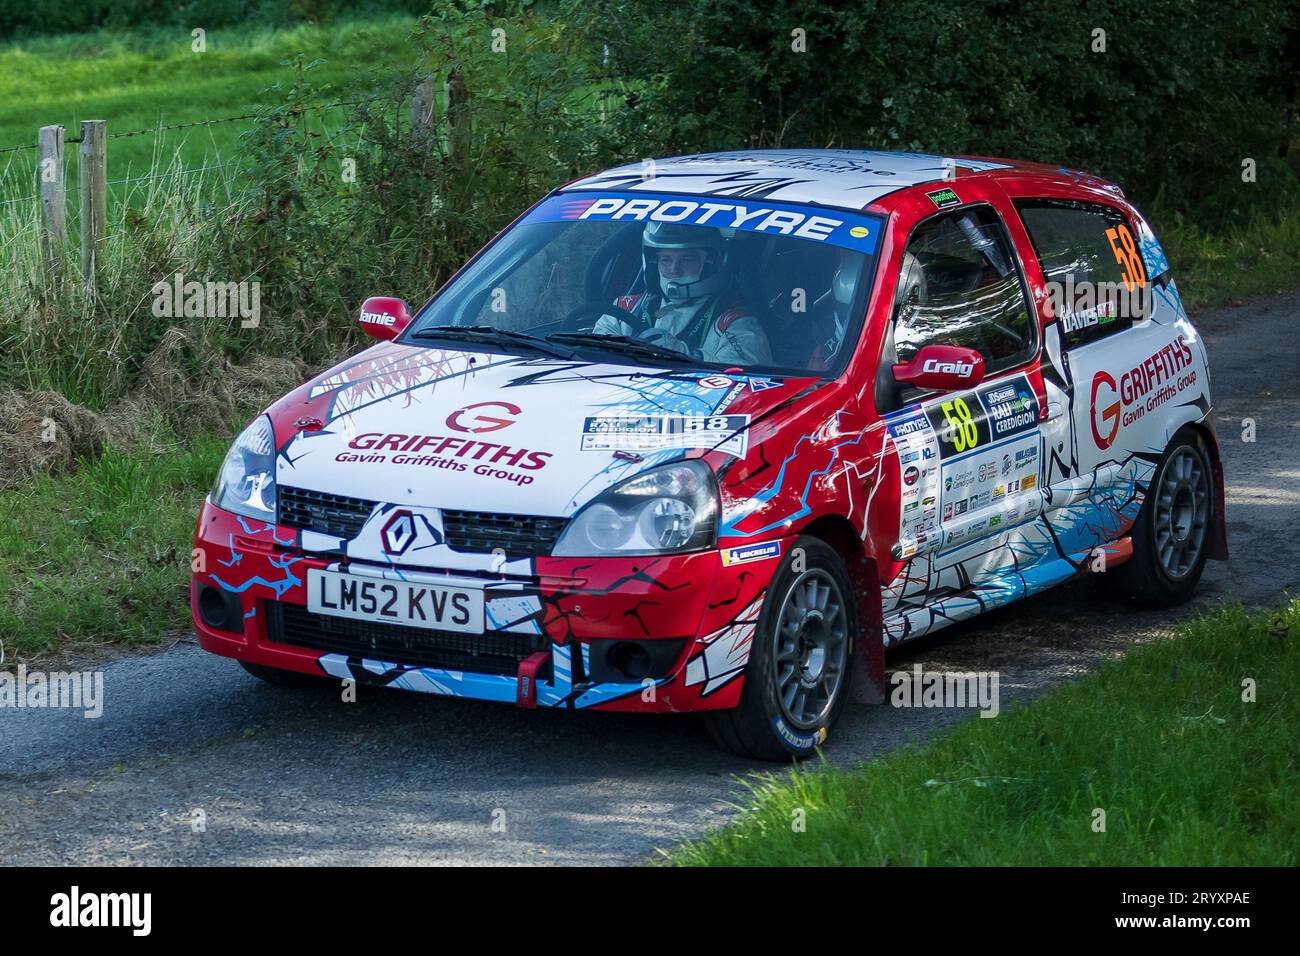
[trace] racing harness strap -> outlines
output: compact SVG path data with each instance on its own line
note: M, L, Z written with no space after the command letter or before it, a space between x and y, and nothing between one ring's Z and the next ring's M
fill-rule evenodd
M701 353L704 339L721 302L721 296L713 296L707 310L701 309L695 318L677 337L695 354ZM643 293L618 297L616 305L640 319L643 327L634 334L655 328L651 305L652 300L657 301L657 297ZM743 309L732 308L724 311L718 321L719 332L725 331L733 322L747 314Z

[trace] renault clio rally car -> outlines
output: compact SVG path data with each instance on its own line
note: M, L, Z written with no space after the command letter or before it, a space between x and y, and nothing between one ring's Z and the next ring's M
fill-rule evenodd
M1207 359L1150 225L1114 185L1069 169L1011 161L848 150L788 150L702 154L616 168L554 190L495 239L414 315L395 297L368 298L359 321L380 342L278 400L239 435L198 518L192 604L200 645L276 685L345 680L534 707L650 712L704 711L717 742L739 753L776 760L806 755L823 743L848 698L883 698L885 649L1079 576L1093 574L1124 595L1159 605L1187 599L1209 558L1226 559L1222 471L1212 420Z

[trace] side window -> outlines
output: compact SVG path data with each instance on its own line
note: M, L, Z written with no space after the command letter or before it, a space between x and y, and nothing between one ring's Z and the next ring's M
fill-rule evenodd
M1082 345L1130 327L1134 321L1150 315L1150 284L1135 235L1121 211L1107 206L1077 202L1031 200L1016 204L1047 279L1047 290L1067 347Z
M957 345L975 349L984 356L987 374L1021 364L1032 356L1037 345L1035 324L1031 322L1025 289L1006 230L995 212L988 206L976 206L927 220L914 230L906 248L898 286L893 340L898 362L910 361L921 347L930 344Z

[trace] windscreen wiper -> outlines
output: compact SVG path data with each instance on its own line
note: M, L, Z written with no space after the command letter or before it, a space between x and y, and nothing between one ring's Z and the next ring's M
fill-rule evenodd
M557 341L579 345L585 345L639 357L679 363L696 363L700 361L694 356L658 345L645 340L623 335L607 335L591 332L557 332L546 337L548 341Z
M428 339L437 338L476 343L519 346L560 358L573 359L576 355L575 351L557 346L542 338L521 332L494 328L489 326L434 326L420 329L412 333L411 337L417 339Z

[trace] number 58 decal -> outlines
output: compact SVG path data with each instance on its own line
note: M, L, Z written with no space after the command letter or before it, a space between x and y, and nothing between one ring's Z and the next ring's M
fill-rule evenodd
M985 446L991 441L987 412L976 392L966 392L945 397L925 407L925 413L938 440L940 456L944 458L966 453Z
M946 442L951 442L955 451L959 453L975 447L979 444L979 431L968 405L962 398L956 398L942 403L941 407L946 423L942 430L941 438Z
M1126 224L1121 223L1105 231L1117 262L1121 268L1121 276L1124 282L1126 291L1131 292L1145 285L1146 279L1144 266L1133 237Z

